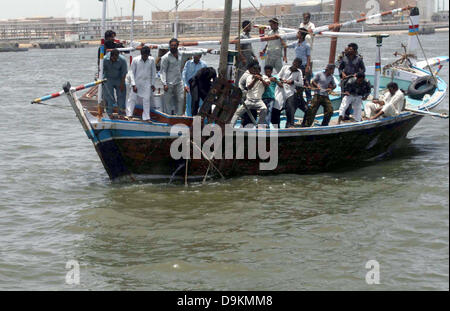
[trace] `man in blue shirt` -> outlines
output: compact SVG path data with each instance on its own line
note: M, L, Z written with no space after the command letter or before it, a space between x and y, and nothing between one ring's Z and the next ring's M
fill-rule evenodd
M108 115L112 115L114 105L117 105L119 114L125 116L126 114L126 107L125 103L126 99L126 92L125 81L128 70L127 62L125 57L121 56L118 50L114 48L114 50L107 54L104 59L103 66L104 74L104 78L107 79L106 83L104 85L104 91L103 93ZM115 94L117 99L115 99Z
M300 67L303 74L305 85L306 87L310 86L311 76L311 46L307 43L306 38L308 34L308 30L305 28L300 28L297 34L298 42L295 42L289 45L289 47L294 47L295 49L296 58L302 59L302 63ZM308 88L305 91L307 99L309 105L312 99L311 90Z
M207 64L201 60L202 55L195 55L192 60L187 61L183 70L182 75L183 83L184 85L184 89L187 94L186 99L186 110L185 114L188 116L193 116L192 101L192 97L190 93L189 82L201 68L207 68ZM198 107L196 107L195 111L198 111ZM202 102L200 102L201 107Z

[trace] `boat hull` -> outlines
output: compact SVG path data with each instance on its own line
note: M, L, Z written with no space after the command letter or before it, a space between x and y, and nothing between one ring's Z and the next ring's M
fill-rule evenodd
M260 169L261 159L249 159L246 147L244 159L217 159L213 161L215 165L225 177L234 177L248 175L301 174L328 171L339 168L353 166L357 163L385 155L391 151L398 141L406 137L409 131L421 120L423 116L411 115L395 122L369 127L362 127L346 132L339 131L334 133L301 135L295 132L281 131L278 140L278 164L275 169L265 171ZM134 138L114 137L117 133L112 133L111 139L100 141L96 144L96 149L109 176L113 180L127 176L166 180L177 178L184 178L186 171L184 167L186 160L175 160L171 157L170 148L175 139L168 137ZM189 160L187 173L189 177L196 179L201 178L207 173L209 162L204 157L198 160ZM244 146L248 146L248 135L245 135L245 141ZM217 172L210 170L211 174L217 176ZM266 138L266 146L269 146L269 138Z

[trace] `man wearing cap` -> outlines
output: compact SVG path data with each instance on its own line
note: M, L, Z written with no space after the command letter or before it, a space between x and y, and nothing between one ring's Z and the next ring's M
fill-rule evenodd
M283 66L283 61L287 64L287 48L286 41L279 36L286 34L285 32L279 29L279 22L277 18L274 18L269 21L271 29L268 33L268 36L276 36L280 37L279 40L274 40L268 41L266 46L262 52L264 55L267 51L267 56L266 65L272 66L276 69L278 74L280 72Z

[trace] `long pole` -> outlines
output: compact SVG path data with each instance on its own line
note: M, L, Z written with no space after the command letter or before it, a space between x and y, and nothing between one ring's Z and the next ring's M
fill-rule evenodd
M178 13L179 1L177 0L175 0L175 17L174 34L174 38L178 38L178 26L179 18Z
M374 89L374 99L378 99L379 97L380 84L381 74L381 52L382 42L383 38L381 36L377 36L376 58L375 67Z
M331 40L330 52L329 59L329 64L334 64L335 62L336 53L337 47L337 37L333 37ZM340 22L340 17L342 2L342 0L335 0L334 22L334 24L339 24ZM338 33L339 29L340 28L338 28L334 30Z
M107 0L103 0L102 16L101 31L101 42L100 63L99 80L103 80L104 79L103 72L103 66L105 50L105 40L104 35L106 31L106 20L107 4ZM99 110L100 110L103 98L103 86L98 87L98 100Z
M133 0L132 7L132 17L131 30L131 34L130 47L134 46L133 45L134 37L134 30L135 14L135 8L136 0Z
M223 78L227 78L227 69L228 57L228 53L230 38L231 19L232 11L232 0L225 0L225 7L224 18L222 38L221 45L220 56L219 73L219 77Z

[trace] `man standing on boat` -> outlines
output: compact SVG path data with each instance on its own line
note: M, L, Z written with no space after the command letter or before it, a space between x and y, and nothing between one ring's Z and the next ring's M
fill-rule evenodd
M339 111L339 118L338 125L344 120L346 109L352 104L353 110L353 117L356 122L360 122L362 119L362 108L363 100L366 100L369 95L370 95L372 86L369 81L365 79L365 73L358 72L355 77L351 78L346 85L346 90L342 93L345 95L342 101Z
M279 40L272 40L268 42L262 53L263 54L267 53L266 65L270 65L274 67L279 74L283 66L283 60L285 64L288 62L287 55L287 48L286 41L279 36L286 34L285 32L279 29L279 22L277 18L274 18L269 21L271 29L268 33L268 36L275 36L279 37Z
M306 40L307 32L306 28L300 28L297 34L298 42L294 42L287 47L291 47L295 48L296 59L297 58L301 59L301 64L300 68L302 72L304 79L305 85L309 88L306 91L306 97L309 105L312 99L311 91L309 87L310 85L311 76L312 72L311 67L311 48L309 44Z
M146 46L141 48L141 56L135 58L131 64L130 77L132 89L127 105L127 117L133 117L136 101L142 102L143 106L143 112L142 119L145 121L150 120L150 113L151 101L153 97L151 93L155 91L156 67L154 58L150 56L150 48Z
M240 53L237 58L236 67L236 80L239 84L240 79L244 73L247 69L247 65L257 58L256 57L253 51L251 43L242 43L239 50L239 44L236 44L236 50L241 52ZM250 21L247 20L242 23L242 27L243 31L241 35L240 35L240 39L250 39L251 37L250 33L252 28L252 25Z
M200 69L207 67L207 64L201 60L202 55L200 54L194 56L192 60L187 61L183 70L182 75L183 82L184 86L184 89L187 94L186 99L186 116L193 116L192 101L192 97L190 91L189 82L196 74ZM198 106L197 109L198 112Z
M106 102L107 106L107 111L108 115L112 115L114 107L117 103L119 115L125 116L126 112L125 102L126 100L126 90L125 81L128 71L128 67L126 59L120 53L116 48L106 55L104 59L103 66L104 78L108 80L104 83L104 98ZM116 100L114 95L116 95L117 100Z
M333 114L333 109L332 104L329 97L329 93L333 91L337 87L334 79L333 75L335 68L335 64L328 64L324 72L318 73L311 82L313 88L316 88L315 95L312 101L312 104L307 113L306 120L306 126L310 128L313 124L318 110L321 105L324 109L324 115L323 119L322 126L328 126L330 121Z
M161 68L160 72L161 76L161 81L164 86L164 112L168 114L175 114L180 116L184 114L185 107L184 98L184 90L182 78L182 60L183 56L188 57L192 57L198 54L204 53L200 51L179 51L179 43L178 39L174 38L169 41L170 51L161 58ZM208 52L212 50L211 48Z
M355 43L350 43L347 48L344 56L340 62L339 67L339 73L342 81L345 81L350 78L355 76L358 72L365 73L366 70L364 62L361 56L358 55L358 45Z
M302 63L301 59L297 58L293 61L292 66L286 65L284 66L278 75L279 79L282 84L277 86L276 91L276 102L274 105L272 112L273 124L279 124L280 114L284 104L286 110L286 128L293 128L295 121L295 111L299 108L306 114L307 108L303 98L303 85L304 85L302 72L300 68Z
M378 119L383 116L386 117L396 117L404 110L406 102L404 94L398 87L397 83L392 82L387 85L388 92L385 95L381 96L379 100L373 100L373 103L368 103L365 107L365 111L366 117L372 120Z
M300 24L299 28L304 28L309 32L306 36L306 41L309 45L311 49L311 53L313 49L314 40L314 36L310 33L316 29L315 24L310 21L311 17L311 13L309 12L305 12L303 15L303 22L301 23Z
M355 43L350 43L345 50L343 57L339 60L339 72L341 80L341 89L345 92L346 85L350 78L356 77L358 72L365 73L366 69L363 59L358 53L358 45ZM348 121L350 113L353 108L351 104L347 109L345 113L344 119Z
M266 106L262 100L262 96L267 88L270 84L270 80L265 76L261 76L261 67L256 62L250 70L251 75L247 79L246 85L248 90L247 95L247 100L244 102L248 109L254 109L258 111L259 117L259 123L261 126L265 126L267 110ZM236 111L231 121L231 126L234 127L236 123L238 118L242 118L247 111L245 106L241 105Z

